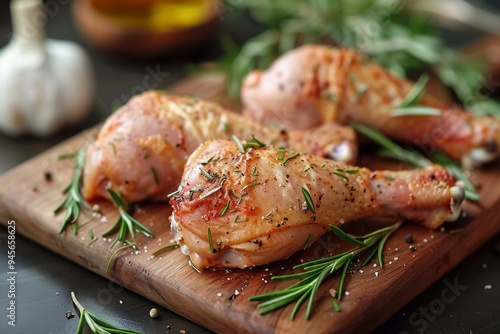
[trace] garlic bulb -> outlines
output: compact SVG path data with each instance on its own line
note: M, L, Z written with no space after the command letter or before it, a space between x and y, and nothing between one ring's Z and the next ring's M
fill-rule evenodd
M45 136L53 134L62 127L82 120L88 113L94 97L94 76L90 60L82 48L73 42L46 39L45 35L44 26L47 22L41 0L12 0L11 9L13 25L13 36L9 44L0 51L0 130L10 135L19 135L30 133L39 136Z

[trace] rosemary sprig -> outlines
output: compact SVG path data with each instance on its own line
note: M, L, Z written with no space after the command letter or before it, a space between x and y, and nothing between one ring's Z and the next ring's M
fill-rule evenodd
M116 222L108 231L103 234L103 237L109 236L118 230L118 234L112 244L110 248L111 248L118 242L126 242L127 233L131 235L132 241L135 237L134 231L136 230L142 233L148 237L152 237L153 233L146 227L133 217L126 207L127 206L121 197L121 195L108 188L107 190L116 206L118 207L119 213L119 217Z
M300 264L293 267L294 270L303 269L300 272L286 275L277 276L273 276L271 280L277 280L300 279L296 283L280 291L260 295L251 297L250 301L258 302L259 313L264 314L273 311L291 303L296 302L289 319L293 320L298 310L305 299L309 297L306 310L305 318L308 319L311 313L314 300L319 288L325 279L337 271L342 269L338 288L331 306L337 311L341 310L338 303L341 299L343 289L348 268L351 262L365 254L368 254L362 265L366 265L373 257L376 252L380 267L383 267L383 258L382 254L386 242L389 237L403 222L398 222L391 226L386 227L367 234L363 236L354 236L344 232L330 224L331 231L344 240L356 245L356 247L348 251L328 257Z
M88 327L92 333L108 334L141 334L140 332L132 330L124 329L111 324L96 316L85 309L76 298L75 293L71 291L71 297L74 304L80 313L80 318L76 332L76 334L82 334L86 332L85 328Z
M76 235L78 230L77 221L82 210L87 210L88 206L85 201L81 193L83 169L85 164L85 157L86 151L83 149L79 149L76 153L71 155L67 154L62 158L72 157L76 157L73 174L69 185L65 189L63 193L67 195L63 202L54 210L54 214L58 214L65 209L66 213L63 224L59 232L60 234L66 229L69 224L74 224L75 228L73 230Z
M377 130L365 126L357 123L352 123L351 126L358 132L369 138L385 149L382 153L386 156L391 158L405 162L417 167L422 168L428 167L435 163L442 165L459 180L463 182L465 186L465 198L470 201L475 202L479 201L480 197L475 188L467 176L463 172L458 164L441 152L436 152L428 159L415 150L405 149L399 146Z

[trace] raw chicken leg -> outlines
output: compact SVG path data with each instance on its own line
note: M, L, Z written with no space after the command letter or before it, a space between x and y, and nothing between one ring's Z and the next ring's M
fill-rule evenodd
M310 235L315 239L326 232L329 224L340 225L345 222L365 217L380 216L399 217L411 220L431 228L438 228L445 220L453 220L458 217L464 196L463 188L455 185L455 178L442 167L437 165L425 169L408 171L371 171L365 168L352 167L319 157L271 148L249 148L243 153L235 142L224 140L214 140L203 144L189 157L178 194L170 199L173 210L170 220L173 232L184 253L189 255L194 266L201 269L214 266L242 268L266 263L285 258L303 248Z
M441 150L457 160L461 159L465 166L478 165L493 159L500 154L500 120L488 117L475 117L456 106L447 106L427 93L417 104L438 109L442 112L439 116L394 116L393 111L403 100L414 86L412 82L394 75L354 51L338 49L326 46L304 46L291 51L275 61L267 71L253 71L245 80L242 92L242 99L246 107L246 115L259 122L292 129L305 129L327 122L333 121L343 124L358 122L377 129L397 140L417 145L427 153L433 153L435 149Z
M306 152L350 163L355 161L357 154L354 131L349 128L330 124L308 131L281 132L248 120L240 115L230 112L215 104L194 98L166 95L156 91L150 91L135 97L109 118L103 126L95 142L88 148L84 173L83 194L88 201L98 196L108 197L107 186L119 192L126 201L138 201L154 198L167 200L167 194L177 189L188 156L205 140L217 138L230 138L233 134L242 139L250 139L253 135L267 144L272 143L278 146L290 147L300 152Z

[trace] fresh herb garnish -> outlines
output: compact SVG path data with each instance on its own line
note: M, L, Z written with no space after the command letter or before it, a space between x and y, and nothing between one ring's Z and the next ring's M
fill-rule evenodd
M411 90L410 91L402 101L398 107L399 108L404 108L416 105L420 100L425 92L425 88L429 78L427 74L422 74L419 78L415 83Z
M246 141L245 148L259 148L267 146L262 142L257 139L256 139L254 135L252 135L252 138Z
M193 200L194 196L194 192L195 193L200 191L200 188L196 187L195 188L191 188L189 191L190 195L189 198L190 196L190 200Z
M203 167L199 167L200 173L208 179L208 180L213 181L215 180L215 177L209 174Z
M417 104L425 93L425 87L429 79L428 75L424 74L419 77L419 78L410 91L402 101L397 107L393 109L392 116L437 116L441 115L441 110L436 108L429 107Z
M337 311L341 311L338 303L341 299L348 268L351 262L365 254L368 254L362 265L366 265L374 256L376 253L380 267L383 267L383 257L382 255L385 243L389 237L401 224L401 221L391 226L380 229L362 236L353 236L342 231L337 227L330 225L331 230L338 236L347 241L356 245L354 249L332 256L300 264L293 267L294 270L303 269L301 272L287 275L273 276L271 280L278 280L299 279L301 280L289 287L277 292L273 292L251 297L249 300L257 302L260 309L259 313L264 314L275 310L296 301L295 305L289 318L293 320L304 299L309 298L306 309L305 318L308 319L311 313L314 300L320 286L326 278L342 268L339 285L331 306Z
M305 246L304 244L303 250L306 250L308 248L313 237L313 233L310 233L307 240L306 241Z
M259 182L251 182L253 183L248 184L241 189L241 191L243 191L248 188L256 186L262 184Z
M217 192L222 189L222 186L219 186L203 194L199 197L199 199L203 199Z
M208 239L209 243L209 248L211 253L215 253L215 251L213 247L213 243L211 229L209 228L207 228Z
M259 148L267 146L262 142L257 139L256 139L254 135L252 135L252 139L247 140L244 145L239 138L235 135L233 135L232 138L234 140L238 147L241 152L244 153L246 149L251 148Z
M224 216L228 209L230 204L230 201L228 201L225 206L221 209L220 214L220 216Z
M475 188L469 179L460 168L458 164L454 162L447 156L440 152L435 152L431 157L432 161L428 159L415 150L404 149L378 131L357 123L352 123L351 126L358 132L371 139L385 149L382 153L386 156L397 160L405 162L420 168L425 168L433 165L433 161L443 166L459 180L465 183L465 198L470 201L475 202L479 201L480 197Z
M480 59L471 59L450 48L427 20L419 13L420 2L403 10L391 2L369 1L341 1L291 0L257 1L246 0L232 1L225 0L226 4L233 16L245 11L265 29L262 33L249 39L240 49L226 37L223 41L223 45L226 49L226 56L219 63L217 67L227 75L227 89L230 95L239 97L242 82L249 72L256 68L265 69L279 56L302 44L330 44L358 50L389 70L401 76L418 71L422 72L428 70L434 72L443 84L451 88L462 102L473 103L470 109L479 114L493 113L500 117L500 108L491 108L489 100L500 106L497 101L490 99L484 100L477 93L481 87L488 85L485 75L485 62ZM381 17L372 13L387 13L381 23ZM360 27L375 27L378 29L360 29ZM359 97L366 89L360 89ZM325 94L322 98L330 98L329 94ZM290 10L297 7L301 10Z
M118 253L128 248L131 248L135 250L137 249L136 244L131 242L127 240L125 240L124 243L125 244L114 251L108 260L106 267L105 272L108 273L111 266L112 261L116 256Z
M308 209L313 213L315 213L315 209L313 201L308 189L301 187L302 194L304 198Z
M287 163L291 160L299 156L301 154L297 152L293 154L292 155L287 157L282 163L279 164L285 167Z
M180 195L181 191L181 189L179 189L167 195L167 198L176 197Z
M203 162L200 164L204 166L212 162L215 162L219 160L220 159L214 156L210 158L205 162Z
M88 206L85 201L81 192L83 171L85 163L85 157L86 151L82 149L71 155L67 155L63 158L76 157L73 174L70 183L63 192L66 196L65 200L54 210L54 214L58 214L64 209L67 211L61 228L59 231L60 235L64 231L69 224L73 224L73 231L75 235L78 230L77 221L82 210L87 210Z
M153 167L151 167L150 170L152 174L154 181L156 185L159 185L159 179L155 168Z
M259 173L257 172L257 168L255 165L252 170L252 171L251 175L254 176L259 176Z
M75 293L71 291L71 297L74 304L80 313L80 318L76 332L76 334L82 334L87 332L86 327L93 333L106 334L110 333L119 334L141 334L140 332L132 330L124 329L111 324L96 316L85 309L76 298Z
M178 248L180 248L180 245L177 243L174 243L170 244L160 248L152 253L151 256L156 256L163 252L167 251L168 250L172 250Z
M95 236L92 229L89 229L88 234L91 240L88 245L89 246L91 246L94 242L98 240L97 236L96 238Z
M152 237L153 233L146 227L133 217L127 208L126 204L121 197L121 195L115 192L111 188L106 188L111 197L114 203L117 207L119 212L119 216L116 222L108 231L103 234L103 237L109 236L118 230L118 234L111 246L111 248L118 242L125 242L127 235L127 231L130 235L133 240L135 236L134 230L137 230L142 233L148 237Z
M334 171L333 174L343 179L347 182L349 182L349 178L345 175L337 171Z
M232 139L234 140L238 147L241 152L241 153L245 153L245 149L242 143L239 138L236 135L232 135Z

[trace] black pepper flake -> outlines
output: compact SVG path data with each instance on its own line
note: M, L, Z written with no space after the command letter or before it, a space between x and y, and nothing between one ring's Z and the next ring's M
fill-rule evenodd
M415 252L417 249L415 245L410 245L409 248L411 252Z
M413 242L413 235L410 233L409 233L405 235L404 238L405 242L409 244Z
M65 317L68 319L70 319L74 317L74 313L70 311L68 311L65 313Z
M51 182L52 180L52 173L49 171L45 171L44 174L44 178L47 182Z

